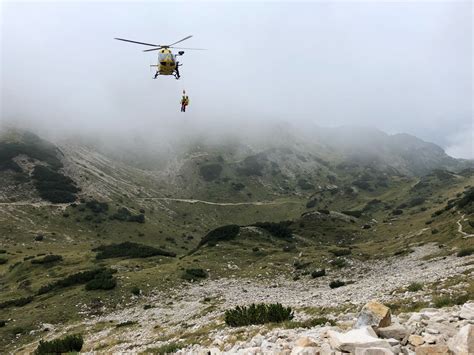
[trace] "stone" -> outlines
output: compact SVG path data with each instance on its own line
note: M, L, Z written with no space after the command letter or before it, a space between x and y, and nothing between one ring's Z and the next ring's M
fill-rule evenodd
M409 335L409 330L405 327L399 324L393 324L387 327L379 328L376 331L379 337L387 339L388 338L393 338L398 340L402 340L404 338Z
M328 343L323 343L321 346L320 351L320 355L333 355L334 352L333 351Z
M395 353L389 349L385 348L380 348L374 347L372 348L356 348L354 354L355 355L392 355Z
M448 341L448 345L449 349L457 355L470 355L474 354L474 327L471 323L461 328L456 336Z
M412 334L408 337L408 341L411 345L415 346L419 346L425 343L422 336Z
M356 348L370 348L377 347L390 349L391 347L387 341L383 339L379 339L376 334L370 326L351 330L346 333L340 333L336 331L332 330L328 331L329 342L333 349L346 352L354 352Z
M469 320L474 320L474 303L465 303L462 307L459 314L459 318Z
M376 328L388 327L391 323L391 313L389 308L382 304L376 301L370 301L365 305L359 313L355 326L355 328L361 328L367 326L372 326Z
M296 340L294 344L295 346L304 347L314 347L319 345L316 343L310 338L306 336L302 336Z
M293 348L291 352L291 355L320 355L320 348L318 347L309 347L311 346L305 347L297 346Z
M415 354L418 355L445 355L450 354L450 351L447 345L441 344L437 344L439 345L426 345L420 346L415 349Z

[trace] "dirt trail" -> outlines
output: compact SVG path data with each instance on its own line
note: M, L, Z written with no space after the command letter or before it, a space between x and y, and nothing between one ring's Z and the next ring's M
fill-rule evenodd
M272 205L293 204L297 204L301 202L295 201L268 201L246 202L216 202L194 199L185 199L175 198L155 197L150 198L146 198L142 198L142 200L150 200L171 201L189 203L193 204L198 203L221 206L229 206L252 205L258 206L267 205Z
M474 234L470 234L463 231L463 228L461 222L465 221L465 215L461 215L463 216L457 221L458 227L458 232L463 235L463 238L469 238L474 237Z

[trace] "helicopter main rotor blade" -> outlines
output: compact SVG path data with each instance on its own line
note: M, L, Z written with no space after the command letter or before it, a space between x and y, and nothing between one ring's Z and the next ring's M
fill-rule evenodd
M161 46L159 45L153 44L141 42L131 40L120 38L114 38L114 39L127 42L138 44L150 46L157 47Z
M167 47L163 47L159 46L159 47L146 50L143 50L143 52L147 52L152 51L159 50L163 48L169 48Z
M177 47L173 47L175 46L169 48L179 49L194 50L207 50L209 49L199 48L193 48Z
M183 41L188 39L192 37L192 35L190 35L180 40L169 45L167 46L172 46Z

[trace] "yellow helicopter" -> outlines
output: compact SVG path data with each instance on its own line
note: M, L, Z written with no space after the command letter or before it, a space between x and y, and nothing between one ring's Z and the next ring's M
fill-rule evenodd
M185 51L180 51L179 50L177 54L173 54L170 48L180 49L201 50L206 50L202 48L190 48L174 47L174 45L193 37L190 35L178 41L168 45L159 45L135 41L130 40L121 38L114 38L117 40L143 45L155 47L151 49L143 50L145 52L154 51L158 50L158 63L155 65L151 65L151 67L156 67L156 72L154 78L155 79L160 75L173 75L176 79L180 78L179 68L182 64L177 61L177 57L183 55Z

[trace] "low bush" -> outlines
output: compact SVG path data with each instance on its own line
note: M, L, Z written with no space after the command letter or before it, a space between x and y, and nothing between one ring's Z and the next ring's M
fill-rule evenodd
M134 295L139 296L141 292L140 288L136 287L138 286L133 286L135 287L132 287L131 292Z
M314 185L309 182L305 179L301 178L303 179L298 179L297 183L299 187L303 190L307 190L314 189Z
M83 344L83 338L79 333L74 335L69 335L63 338L57 339L50 341L40 341L38 348L34 352L35 355L58 354L73 352L78 352L82 350Z
M214 229L207 233L202 239L199 244L200 247L205 244L216 243L220 241L229 240L234 239L238 235L240 231L240 227L237 225L226 225Z
M208 276L207 272L204 269L200 268L189 268L191 269L186 269L183 273L181 277L182 279L190 281L195 281L195 280L207 278Z
M145 221L145 215L142 213L137 215L133 215L127 208L123 207L118 209L116 213L113 214L109 217L111 220L115 220L133 222L144 223Z
M129 321L131 320L123 322L117 324L116 327L117 328L124 327L136 324L138 323L135 321Z
M342 281L338 280L333 280L335 281L331 281L329 285L331 289L338 288L343 286L347 284L346 283Z
M172 354L187 346L184 344L175 342L171 342L171 343L166 344L156 348L151 348L147 349L147 353L163 355Z
M419 291L423 289L423 284L416 282L412 282L407 288L407 290L411 292L415 292Z
M222 167L221 165L216 163L211 163L213 164L207 164L200 167L199 172L202 178L206 181L212 181L218 178L220 175L222 171Z
M349 249L332 249L328 251L333 254L333 255L337 257L349 255L351 254L351 250Z
M278 223L272 222L258 222L253 225L254 226L264 229L274 236L274 237L282 239L291 239L292 237L292 232L290 228L291 222L287 221L283 221Z
M396 209L392 211L392 215L399 215L403 214L403 210L399 209Z
M93 200L87 201L85 204L85 206L93 212L97 214L102 213L107 213L108 209L109 211L109 206L107 202L100 202L94 199Z
M103 268L95 269L84 271L69 275L66 277L55 281L49 284L42 286L36 293L40 295L54 290L76 285L86 284L86 290L103 289L110 289L115 287L115 279L113 279L112 274L116 272L114 270Z
M6 258L0 258L0 265L6 264L8 261L8 259Z
M321 270L316 270L311 273L311 277L313 278L317 278L322 277L326 275L326 270L324 269L319 269Z
M225 311L225 323L229 326L235 327L240 326L246 326L254 324L263 324L272 322L277 323L292 320L294 316L292 309L289 307L283 307L280 303L272 304L265 304L252 304L248 307L244 306L238 306L233 309Z
M264 165L263 165L258 156L250 156L245 158L237 170L238 173L242 175L249 176L262 176L263 174Z
M21 307L33 301L33 296L26 296L28 297L24 297L8 300L0 303L0 309L2 309L12 307Z
M357 218L360 218L362 215L362 211L358 210L349 211L351 210L345 210L340 212L343 213L343 214Z
M474 247L466 247L468 248L464 248L458 251L457 256L460 257L470 256L470 255L474 254Z
M63 203L74 202L76 199L76 194L79 190L72 179L46 166L38 165L33 169L32 177L35 182L35 186L42 198L54 203Z
M322 214L329 215L330 213L331 212L327 209L318 209L317 211Z
M95 259L103 259L123 257L128 258L144 258L161 255L162 256L175 257L176 253L157 248L150 246L132 242L125 242L117 244L102 245L91 250L98 252Z
M311 209L309 208L314 208L317 204L317 199L313 199L309 200L306 204L306 208Z
M31 263L34 264L48 264L61 261L63 260L63 257L60 255L47 255L41 258L31 260Z
M342 268L348 265L346 260L342 258L337 258L331 261L331 265L335 266L339 268Z
M463 294L465 295L449 296L448 295L436 297L433 300L434 304L436 308L448 307L456 305L461 305L465 303L470 300L470 298L469 294Z

